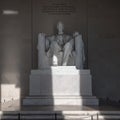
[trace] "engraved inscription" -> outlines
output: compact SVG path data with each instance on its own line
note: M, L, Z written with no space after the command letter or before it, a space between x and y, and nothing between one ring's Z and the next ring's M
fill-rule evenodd
M76 8L74 4L71 3L73 3L72 0L61 1L53 0L48 0L48 1L47 5L44 1L41 7L41 13L43 13L55 15L68 15L72 14L76 12Z

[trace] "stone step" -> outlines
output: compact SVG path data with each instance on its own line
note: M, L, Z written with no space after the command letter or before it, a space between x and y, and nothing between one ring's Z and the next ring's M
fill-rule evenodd
M106 119L111 120L120 120L120 111L61 111L63 112L55 111L27 111L13 112L15 111L7 112L2 112L1 110L0 114L0 118L1 118L0 120L106 120Z

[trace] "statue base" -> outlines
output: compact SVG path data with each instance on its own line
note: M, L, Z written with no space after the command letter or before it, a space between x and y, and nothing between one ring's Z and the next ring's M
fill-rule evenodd
M79 70L74 66L57 66L55 67L51 67L50 69L38 70L32 70L31 72L30 79L30 83L29 96L24 99L23 101L23 105L98 105L98 99L94 96L92 96L92 86L91 79L90 70Z

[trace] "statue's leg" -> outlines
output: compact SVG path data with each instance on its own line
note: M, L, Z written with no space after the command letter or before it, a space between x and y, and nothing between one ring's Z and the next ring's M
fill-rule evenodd
M57 54L58 60L58 65L61 66L62 64L63 56L63 52L61 51Z
M64 49L63 61L62 65L65 66L68 64L69 57L71 54L72 50L72 46L70 42L69 42L65 44Z
M63 52L59 50L61 50L61 49L57 42L55 41L53 41L51 45L51 48L52 54L56 56L57 57L58 65L61 65L62 63L63 56ZM52 60L52 62L53 62L53 61Z

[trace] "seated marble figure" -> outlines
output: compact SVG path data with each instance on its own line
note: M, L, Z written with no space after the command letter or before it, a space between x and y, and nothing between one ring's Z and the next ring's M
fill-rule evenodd
M62 22L58 22L57 27L58 33L56 35L52 35L48 36L44 34L46 33L39 33L38 38L38 47L37 45L38 53L38 68L41 69L49 68L51 66L76 66L77 69L83 69L84 65L85 58L84 49L84 44L82 40L82 35L81 35L77 32L76 32L72 35L70 35L64 34L63 29L64 31L64 27Z

